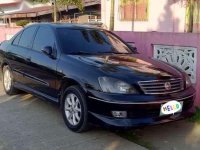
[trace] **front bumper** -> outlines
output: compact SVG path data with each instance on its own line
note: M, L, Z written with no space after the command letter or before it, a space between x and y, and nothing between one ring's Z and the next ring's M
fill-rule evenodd
M90 114L90 118L93 122L109 126L118 127L123 127L127 128L141 126L149 125L153 125L178 120L189 117L194 113L191 110L193 105L195 97L195 91L192 87L188 89L181 92L168 95L159 96L145 95L123 95L125 100L123 100L121 95L117 97L116 95L112 94L106 96L105 93L97 92L92 93L91 91L88 97L88 107ZM161 105L172 100L183 101L183 107L181 113L176 113L173 115L160 116L160 111ZM127 118L117 118L113 117L111 111L127 111ZM101 95L104 98L100 98Z

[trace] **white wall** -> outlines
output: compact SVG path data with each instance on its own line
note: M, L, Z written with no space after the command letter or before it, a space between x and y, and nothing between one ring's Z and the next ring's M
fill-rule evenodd
M181 1L182 0L149 0L149 14L148 21L137 21L131 22L133 21L120 21L119 14L119 8L120 0L115 0L115 26L114 30L117 31L150 31L171 32L184 32L185 22L185 8ZM111 0L101 0L102 4L102 22L108 27L109 27L110 13L110 4Z

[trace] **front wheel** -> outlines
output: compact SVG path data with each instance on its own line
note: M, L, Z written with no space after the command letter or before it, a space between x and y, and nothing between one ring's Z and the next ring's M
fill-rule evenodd
M71 86L65 90L62 102L62 112L63 118L67 127L71 130L75 132L82 132L87 130L88 128L88 112L87 105L84 92L83 91L79 86Z
M4 91L9 95L11 95L16 94L18 90L14 87L13 81L13 77L12 72L9 66L4 66L3 69L3 83Z

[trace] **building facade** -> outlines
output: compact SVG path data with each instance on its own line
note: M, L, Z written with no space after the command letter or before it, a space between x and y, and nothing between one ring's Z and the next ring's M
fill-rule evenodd
M41 4L29 3L28 0L10 0L6 1L0 0L0 12L1 24L5 24L11 27L16 26L16 22L20 20L27 20L30 22L52 22L53 20L53 6L49 3L45 4ZM95 21L99 21L101 17L101 1L99 0L84 0L84 13L81 13L76 6L58 7L57 6L57 11L58 21L63 22L76 22L83 21L81 22ZM88 16L85 20L81 19L79 19L79 17L84 15L88 15Z
M185 32L187 27L187 14L189 10L188 4L187 0L137 0L137 3L132 3L136 0L114 0L114 31L138 31L145 32L149 31L168 32ZM102 9L101 12L102 17L102 21L109 29L112 7L112 0L101 0ZM193 22L196 24L193 24L193 32L199 32L199 10L200 2L196 1L193 9L193 17L194 15Z

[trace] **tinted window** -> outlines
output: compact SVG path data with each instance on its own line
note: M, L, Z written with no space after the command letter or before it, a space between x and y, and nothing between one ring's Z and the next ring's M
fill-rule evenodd
M50 28L44 27L40 27L37 32L34 42L33 47L34 50L38 50L39 51L46 46L50 46L53 47L54 43L54 36L53 32Z
M74 29L61 28L57 29L58 33L58 37L61 43L63 51L66 53L77 53L81 52L92 53L132 53L132 52L122 41L112 34L106 31L103 31L95 29Z
M20 46L26 47L30 47L33 39L33 37L35 33L37 27L35 26L31 26L33 27L30 27L24 30L21 36L19 43Z
M22 32L20 32L15 38L13 42L14 45L18 45Z

